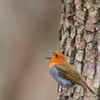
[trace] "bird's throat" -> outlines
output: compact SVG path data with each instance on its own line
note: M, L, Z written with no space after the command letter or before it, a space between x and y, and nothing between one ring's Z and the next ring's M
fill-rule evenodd
M51 59L49 67L49 73L50 71L52 66L57 65L63 63L63 61L62 60L58 61L52 61Z

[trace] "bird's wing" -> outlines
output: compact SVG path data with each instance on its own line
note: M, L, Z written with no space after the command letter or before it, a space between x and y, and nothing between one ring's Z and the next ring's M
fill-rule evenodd
M58 75L65 78L66 79L76 84L83 85L81 84L80 84L81 76L75 68L70 64L66 62L65 62L63 63L62 63L58 65L55 66L58 71Z
M70 81L75 84L78 84L84 87L86 87L94 94L96 94L88 85L82 77L74 67L70 64L66 62L65 63L61 63L61 64L55 66L58 71L58 75L65 78L66 79Z

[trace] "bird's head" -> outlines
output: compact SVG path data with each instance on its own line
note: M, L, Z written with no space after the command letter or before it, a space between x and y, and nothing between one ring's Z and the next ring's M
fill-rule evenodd
M66 61L65 57L59 52L55 51L48 50L52 53L53 53L53 57L46 57L46 59L50 59L51 64L52 63L56 63L59 64Z

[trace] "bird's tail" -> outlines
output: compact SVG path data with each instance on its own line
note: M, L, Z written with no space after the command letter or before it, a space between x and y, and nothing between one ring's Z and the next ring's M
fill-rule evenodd
M86 87L94 94L96 94L90 87L82 77L81 78L81 82L85 84L85 86L83 85L86 89Z
M86 87L94 94L96 94L89 86L86 82Z

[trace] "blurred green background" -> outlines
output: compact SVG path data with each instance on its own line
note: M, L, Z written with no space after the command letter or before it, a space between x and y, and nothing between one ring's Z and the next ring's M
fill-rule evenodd
M5 0L1 0L0 3L0 100L55 100L56 96L57 83L56 83L50 75L48 65L49 67L49 60L43 59L48 56L52 56L52 54L47 50L50 49L54 51L60 51L60 42L58 38L59 38L59 28L60 18L61 6L60 1L56 0Z

